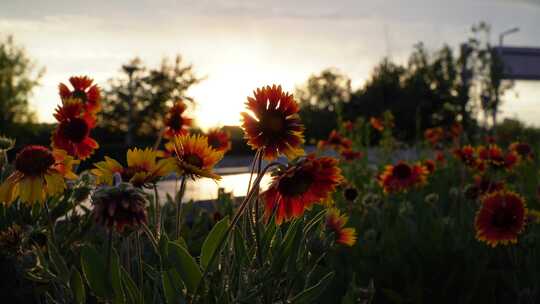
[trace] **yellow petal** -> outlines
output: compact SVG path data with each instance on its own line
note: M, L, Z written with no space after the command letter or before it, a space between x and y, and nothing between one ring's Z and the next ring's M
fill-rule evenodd
M16 182L16 179L14 175L13 175L9 177L0 185L0 203L4 203L8 205L9 205L14 201L17 196L18 192L18 186Z
M32 204L36 202L40 202L44 200L43 181L41 177L24 177L19 183L20 191L20 195L21 201L26 202Z
M59 174L46 174L45 177L47 188L46 188L48 193L54 195L63 192L65 188L65 183L62 176Z

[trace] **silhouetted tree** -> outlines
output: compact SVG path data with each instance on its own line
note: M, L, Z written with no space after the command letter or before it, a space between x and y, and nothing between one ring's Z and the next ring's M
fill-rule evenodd
M302 120L306 127L306 136L309 138L315 138L320 139L326 136L336 125L338 118L341 114L343 104L349 102L351 94L351 83L349 78L335 69L325 69L320 74L311 76L304 85L296 89L295 96L301 108L300 113Z
M133 135L144 135L157 134L163 123L163 116L171 105L179 99L193 103L193 99L186 95L189 88L202 80L194 74L192 65L185 65L179 55L172 62L166 58L162 60L160 66L156 68L147 68L137 57L121 68L122 75L109 81L110 87L105 90L101 123L105 127L112 131L125 132L127 137L126 141L128 145L132 145Z
M43 68L37 68L35 62L28 57L23 47L16 45L12 36L9 36L0 41L0 133L7 133L13 123L21 123L30 122L35 119L34 113L29 110L28 105L33 89L37 86L45 71Z

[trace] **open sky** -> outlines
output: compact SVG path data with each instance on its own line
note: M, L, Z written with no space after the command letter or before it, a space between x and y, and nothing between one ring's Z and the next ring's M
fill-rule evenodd
M328 67L336 67L352 79L355 88L365 81L374 65L386 55L398 62L404 62L416 42L423 41L428 49L436 50L446 43L456 47L468 37L471 25L483 20L492 25L492 42L497 42L499 32L517 26L521 31L505 38L505 45L540 46L540 0L456 0L452 1L430 0L391 1L385 0L364 1L360 0L341 1L313 0L290 1L222 0L215 1L205 0L179 1L169 0L104 0L84 1L62 0L0 0L0 35L13 34L17 42L25 46L30 56L47 69L42 86L36 90L32 103L41 121L53 121L52 112L58 102L57 85L72 75L90 75L101 85L117 74L120 66L131 58L139 56L149 65L156 65L163 56L173 57L176 53L181 53L186 61L193 64L197 74L208 78L188 92L199 102L194 114L201 127L238 123L245 99L254 88L271 83L281 84L289 90L302 83L312 74ZM518 82L513 92L507 96L502 110L504 116L515 116L531 124L540 125L540 82Z

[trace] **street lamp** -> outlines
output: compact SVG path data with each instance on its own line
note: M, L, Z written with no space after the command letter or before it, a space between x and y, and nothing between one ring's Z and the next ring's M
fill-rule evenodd
M503 42L504 36L505 36L518 32L520 30L519 27L516 27L509 29L499 34L499 46L501 47L503 46Z

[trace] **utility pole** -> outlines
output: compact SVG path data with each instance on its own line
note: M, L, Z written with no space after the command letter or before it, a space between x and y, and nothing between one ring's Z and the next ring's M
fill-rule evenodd
M128 81L128 92L127 96L128 112L128 121L127 132L125 140L126 147L130 147L133 145L133 141L134 135L133 136L134 126L134 89L133 76L135 72L139 69L136 64L136 62L133 62L127 65L123 65L122 68L128 75L129 80Z

